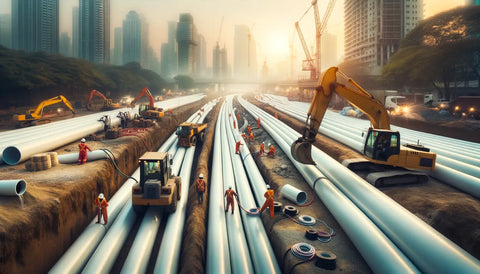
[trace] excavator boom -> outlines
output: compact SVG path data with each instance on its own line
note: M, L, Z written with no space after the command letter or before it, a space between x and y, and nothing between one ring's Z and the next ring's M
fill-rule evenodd
M28 110L26 114L22 115L14 115L14 120L21 123L21 127L30 125L35 121L42 119L43 115L43 111L45 107L51 105L62 102L73 112L71 113L75 113L75 110L72 105L64 96L60 95L43 101L33 110Z
M154 103L154 99L148 87L144 87L137 97L131 102L131 107L134 107L136 103L141 97L145 95L149 101L149 108L153 109L155 108Z
M421 146L413 145L401 146L399 133L390 130L390 122L388 113L383 104L372 96L355 82L342 73L335 67L331 67L326 72L322 80L317 87L311 104L307 114L306 125L304 128L302 136L291 145L291 155L298 161L305 164L315 164L311 156L311 149L333 93L335 92L361 111L369 118L372 126L369 130L365 142L363 154L372 163L408 168L421 169L434 169L435 165L436 154ZM341 84L337 82L337 74L346 78L348 82L352 87Z

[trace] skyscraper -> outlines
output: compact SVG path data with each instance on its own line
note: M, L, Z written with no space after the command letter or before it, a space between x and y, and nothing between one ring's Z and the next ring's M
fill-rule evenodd
M11 15L9 14L0 14L0 45L2 45L8 48L12 48L11 29Z
M256 43L254 38L251 34L248 26L242 25L235 25L234 38L234 77L238 79L256 79L257 70Z
M123 23L123 64L126 64L130 62L141 62L141 35L142 31L140 18L137 12L133 11L129 11Z
M205 39L203 35L198 34L197 37L198 37L197 41L196 54L196 59L197 57L196 63L197 67L196 68L196 74L198 77L202 77L206 76L207 65L206 50L206 43Z
M73 7L72 12L72 56L75 57L79 57L79 8L77 7Z
M110 63L110 0L79 0L79 57L95 63Z
M178 59L177 44L176 37L177 23L171 20L168 24L168 42L161 45L161 75L166 78L173 78L177 74L178 68Z
M345 24L345 61L356 61L360 66L365 67L370 75L379 75L383 66L387 63L391 55L397 51L399 47L400 40L423 19L423 0L345 0L344 4Z
M71 42L70 37L67 32L62 32L60 35L60 42L59 49L59 53L65 56L71 56Z
M179 15L179 21L177 25L177 37L176 37L178 45L178 70L180 74L191 75L195 74L196 62L195 53L195 48L197 44L196 38L196 28L194 24L192 15L188 13L184 13Z
M221 80L225 79L229 77L229 71L227 59L227 51L225 47L221 48L220 47L218 43L217 43L213 50L213 54L212 55L213 59L212 66L213 76L214 80Z
M113 64L116 65L122 65L122 28L120 27L116 27L114 30L114 40L113 59Z
M150 58L152 58L151 54L149 52L150 47L149 42L149 25L145 17L144 16L140 16L141 26L141 65L143 68L152 69L150 66Z
M28 51L35 51L58 52L59 46L59 0L25 0L21 1L12 1L12 45L14 49L20 49Z

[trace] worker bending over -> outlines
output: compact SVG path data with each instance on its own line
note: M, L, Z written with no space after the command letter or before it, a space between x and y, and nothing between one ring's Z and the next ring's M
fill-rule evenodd
M271 144L269 144L269 150L267 154L268 157L272 157L272 159L275 155L275 151L276 151L273 145Z
M264 196L266 199L266 200L263 205L259 212L261 213L268 207L269 209L271 218L274 218L274 203L273 199L274 191L270 189L270 186L266 184L267 190L264 194Z
M265 152L264 142L263 141L260 145L259 154L259 156L263 156L263 155Z

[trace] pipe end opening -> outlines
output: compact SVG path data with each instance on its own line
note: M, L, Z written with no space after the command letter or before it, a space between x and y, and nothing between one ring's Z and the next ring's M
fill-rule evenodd
M10 146L5 148L2 154L3 160L3 161L9 165L17 165L21 158L21 153L19 149L17 147L13 146Z

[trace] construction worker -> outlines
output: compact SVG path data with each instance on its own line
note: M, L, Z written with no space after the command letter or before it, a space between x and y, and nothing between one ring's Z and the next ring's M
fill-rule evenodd
M259 118L257 120L257 128L260 128L261 121L259 116Z
M247 140L247 137L245 133L246 132L242 133L242 135L241 135L244 140Z
M247 132L250 136L251 132L251 127L249 124L247 127Z
M238 154L239 150L241 145L243 145L240 140L236 142L235 150L235 154Z
M265 153L264 143L263 141L260 145L259 154L259 156L263 156L264 152Z
M196 186L197 195L198 203L201 204L203 203L203 198L205 190L206 184L206 183L203 178L204 178L204 176L201 172L201 174L199 174L199 177L197 181Z
M249 136L249 140L251 141L255 140L253 133L250 133Z
M169 114L173 114L173 113L172 109L170 109L168 110Z
M237 120L240 120L240 114L237 114Z
M233 190L231 186L229 186L225 193L224 197L226 197L226 199L227 203L225 212L229 212L228 211L231 204L232 210L232 212L230 213L234 214L234 196L238 198L238 196L234 190Z
M233 122L233 128L236 129L236 123L234 119Z
M85 142L86 142L85 138L83 138L82 137L81 142L78 146L79 146L79 155L78 164L80 164L78 165L85 164L87 160L87 150L92 151L89 147Z
M107 210L108 204L106 199L105 198L103 193L100 193L96 199L94 201L97 207L97 222L95 223L100 223L101 218L103 215L104 224L106 225L108 222L108 217Z
M259 212L261 213L268 207L269 207L270 213L271 218L274 218L274 204L273 197L274 191L269 187L271 186L267 185L266 184L267 190L264 194L264 196L266 199L266 200L263 205Z
M269 144L269 150L267 154L267 156L272 157L272 159L275 155L275 151L276 151L273 145L271 144Z
M278 119L278 115L279 114L275 113L275 118Z

